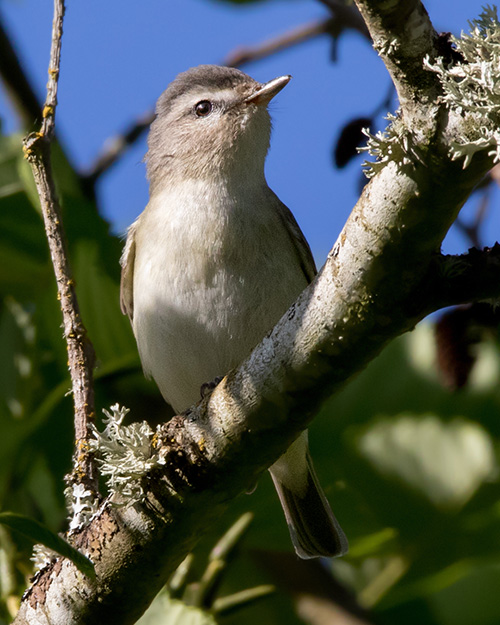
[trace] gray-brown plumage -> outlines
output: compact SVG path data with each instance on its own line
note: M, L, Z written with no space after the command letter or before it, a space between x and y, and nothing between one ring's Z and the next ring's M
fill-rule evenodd
M311 280L316 272L310 249L292 214L267 185L264 174L264 164L269 145L271 125L267 104L291 79L286 75L262 85L237 69L202 65L179 75L158 100L156 114L148 139L147 172L150 184L150 203L129 230L122 261L121 305L131 320L145 374L154 378L167 403L179 414L199 399L200 387L238 365L273 326ZM270 470L282 504L296 552L303 558L342 555L347 549L347 541L330 508L312 468L305 431Z

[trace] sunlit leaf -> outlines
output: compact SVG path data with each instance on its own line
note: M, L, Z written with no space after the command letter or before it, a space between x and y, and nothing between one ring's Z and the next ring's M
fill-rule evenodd
M218 625L212 615L198 608L188 606L182 602L174 599L170 599L165 593L161 593L155 600L147 611L137 623L137 625Z
M450 423L443 422L436 415L404 415L394 419L384 419L367 430L359 442L361 452L382 472L397 477L412 486L438 506L460 506L470 499L480 485L495 474L496 464L492 441L488 433L476 423L457 418Z

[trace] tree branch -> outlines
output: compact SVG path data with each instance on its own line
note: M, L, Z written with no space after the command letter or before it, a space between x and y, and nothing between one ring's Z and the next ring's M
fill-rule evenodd
M102 150L95 160L88 172L83 175L86 184L93 187L102 174L104 173L118 161L128 148L136 142L149 127L155 118L154 110L146 113L140 118L133 122L129 126L123 133L109 139L105 143Z
M425 292L429 307L432 311L450 306L490 300L500 300L500 244L496 242L495 246L479 250L473 248L466 254L456 256L452 255L439 255L426 281Z
M43 119L40 132L29 134L24 141L25 156L31 165L39 197L61 305L74 402L75 434L76 444L75 448L73 481L78 483L82 482L97 493L97 479L88 445L89 432L88 425L94 421L94 402L93 379L94 351L81 319L65 243L60 206L53 180L50 152L50 144L54 134L64 10L64 0L54 0L54 16L46 101L43 110Z
M345 3L339 0L321 0L330 10L332 17L315 23L300 26L258 45L239 48L230 53L223 62L223 65L239 67L245 64L259 60L323 34L329 34L336 38L345 30L350 29L358 31L365 38L370 39L368 29L355 5Z
M0 16L0 76L6 88L7 93L19 117L23 129L30 130L43 119L42 107L36 94L25 72L15 47L12 43L11 39ZM79 185L84 196L95 200L95 191L93 187L86 184L86 180L77 172L68 155L56 134L52 141L53 145L57 145L64 155L64 157L75 176L75 180Z
M415 117L415 121L426 128L425 120L429 105L433 105L441 91L439 83L435 75L425 70L423 60L427 55L433 61L439 53L438 46L438 35L434 30L423 4L418 0L408 0L404 2L387 2L383 0L354 0L365 21L373 41L374 47L383 60L394 82L402 109L409 118L408 123Z
M459 217L456 221L455 224L469 240L471 245L476 248L482 247L480 233L481 227L486 217L491 201L491 188L494 181L490 174L486 179L486 183L482 189L482 196L479 200L475 215L471 221L468 224Z
M334 24L334 19L330 18L328 19L300 26L284 33L276 37L255 46L250 46L240 47L231 52L224 60L222 64L231 67L239 67L251 62L263 59L276 53L331 31Z

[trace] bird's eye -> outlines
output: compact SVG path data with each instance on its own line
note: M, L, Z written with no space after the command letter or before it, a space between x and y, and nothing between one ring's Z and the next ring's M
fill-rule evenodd
M195 105L194 110L197 116L201 117L205 117L207 116L212 112L213 106L211 102L207 100L202 100Z

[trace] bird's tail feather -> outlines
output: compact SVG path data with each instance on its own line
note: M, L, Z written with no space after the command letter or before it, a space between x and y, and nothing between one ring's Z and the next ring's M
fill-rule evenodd
M271 467L271 474L283 508L293 544L296 552L299 557L306 559L323 556L328 557L337 557L345 554L348 549L348 540L334 515L318 481L309 453L307 453L307 465L308 471L306 488L300 494L284 484L273 472Z

